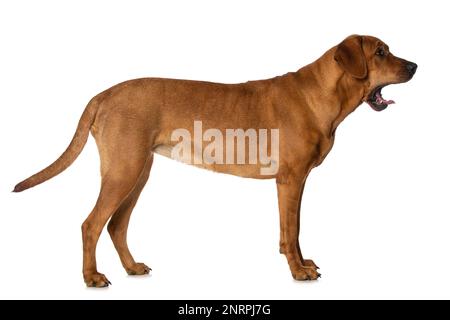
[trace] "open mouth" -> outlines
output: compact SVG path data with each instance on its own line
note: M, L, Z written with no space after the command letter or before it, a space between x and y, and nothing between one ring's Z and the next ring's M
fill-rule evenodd
M387 85L383 85L377 87L370 93L366 102L376 111L381 111L385 109L390 105L395 103L395 101L391 100L387 100L383 98L381 93L382 89Z

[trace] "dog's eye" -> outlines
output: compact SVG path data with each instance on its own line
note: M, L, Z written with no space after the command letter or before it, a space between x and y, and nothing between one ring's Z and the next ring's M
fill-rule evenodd
M384 49L385 48L378 48L376 52L377 57L378 56L381 56L382 57L386 55L386 53Z

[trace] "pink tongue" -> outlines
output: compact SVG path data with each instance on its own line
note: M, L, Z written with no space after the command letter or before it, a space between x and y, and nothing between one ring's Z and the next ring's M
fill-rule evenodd
M388 105L393 104L396 102L392 100L386 100L381 96L380 92L377 92L376 95L376 102L379 104L383 104Z

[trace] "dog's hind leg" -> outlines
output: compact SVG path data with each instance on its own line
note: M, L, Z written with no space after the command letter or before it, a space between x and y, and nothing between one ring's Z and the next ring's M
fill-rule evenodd
M95 134L96 140L100 154L102 180L100 192L96 205L82 226L83 250L83 274L86 285L93 287L101 287L108 286L109 282L105 276L97 271L96 256L96 246L101 232L109 218L116 212L137 186L151 153L150 149L151 139L144 127L135 122L131 123L119 117L115 119L111 117L107 127L103 128L101 134Z
M151 269L143 263L136 263L132 255L129 250L127 243L127 230L131 214L148 179L153 160L153 153L151 153L137 182L133 190L130 194L120 206L118 210L113 215L109 223L107 228L116 249L118 253L123 266L129 275L139 275L148 274Z

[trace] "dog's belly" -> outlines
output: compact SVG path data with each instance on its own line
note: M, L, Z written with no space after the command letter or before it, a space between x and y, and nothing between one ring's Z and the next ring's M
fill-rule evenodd
M179 161L183 163L216 172L234 175L247 178L264 179L270 179L276 176L278 169L278 161L274 159L270 159L270 164L263 164L258 160L256 164L243 163L245 164L210 163L204 160L202 156L195 152L192 152L189 160L177 157L173 152L174 146L167 144L163 144L155 147L152 151L155 153L171 159Z

